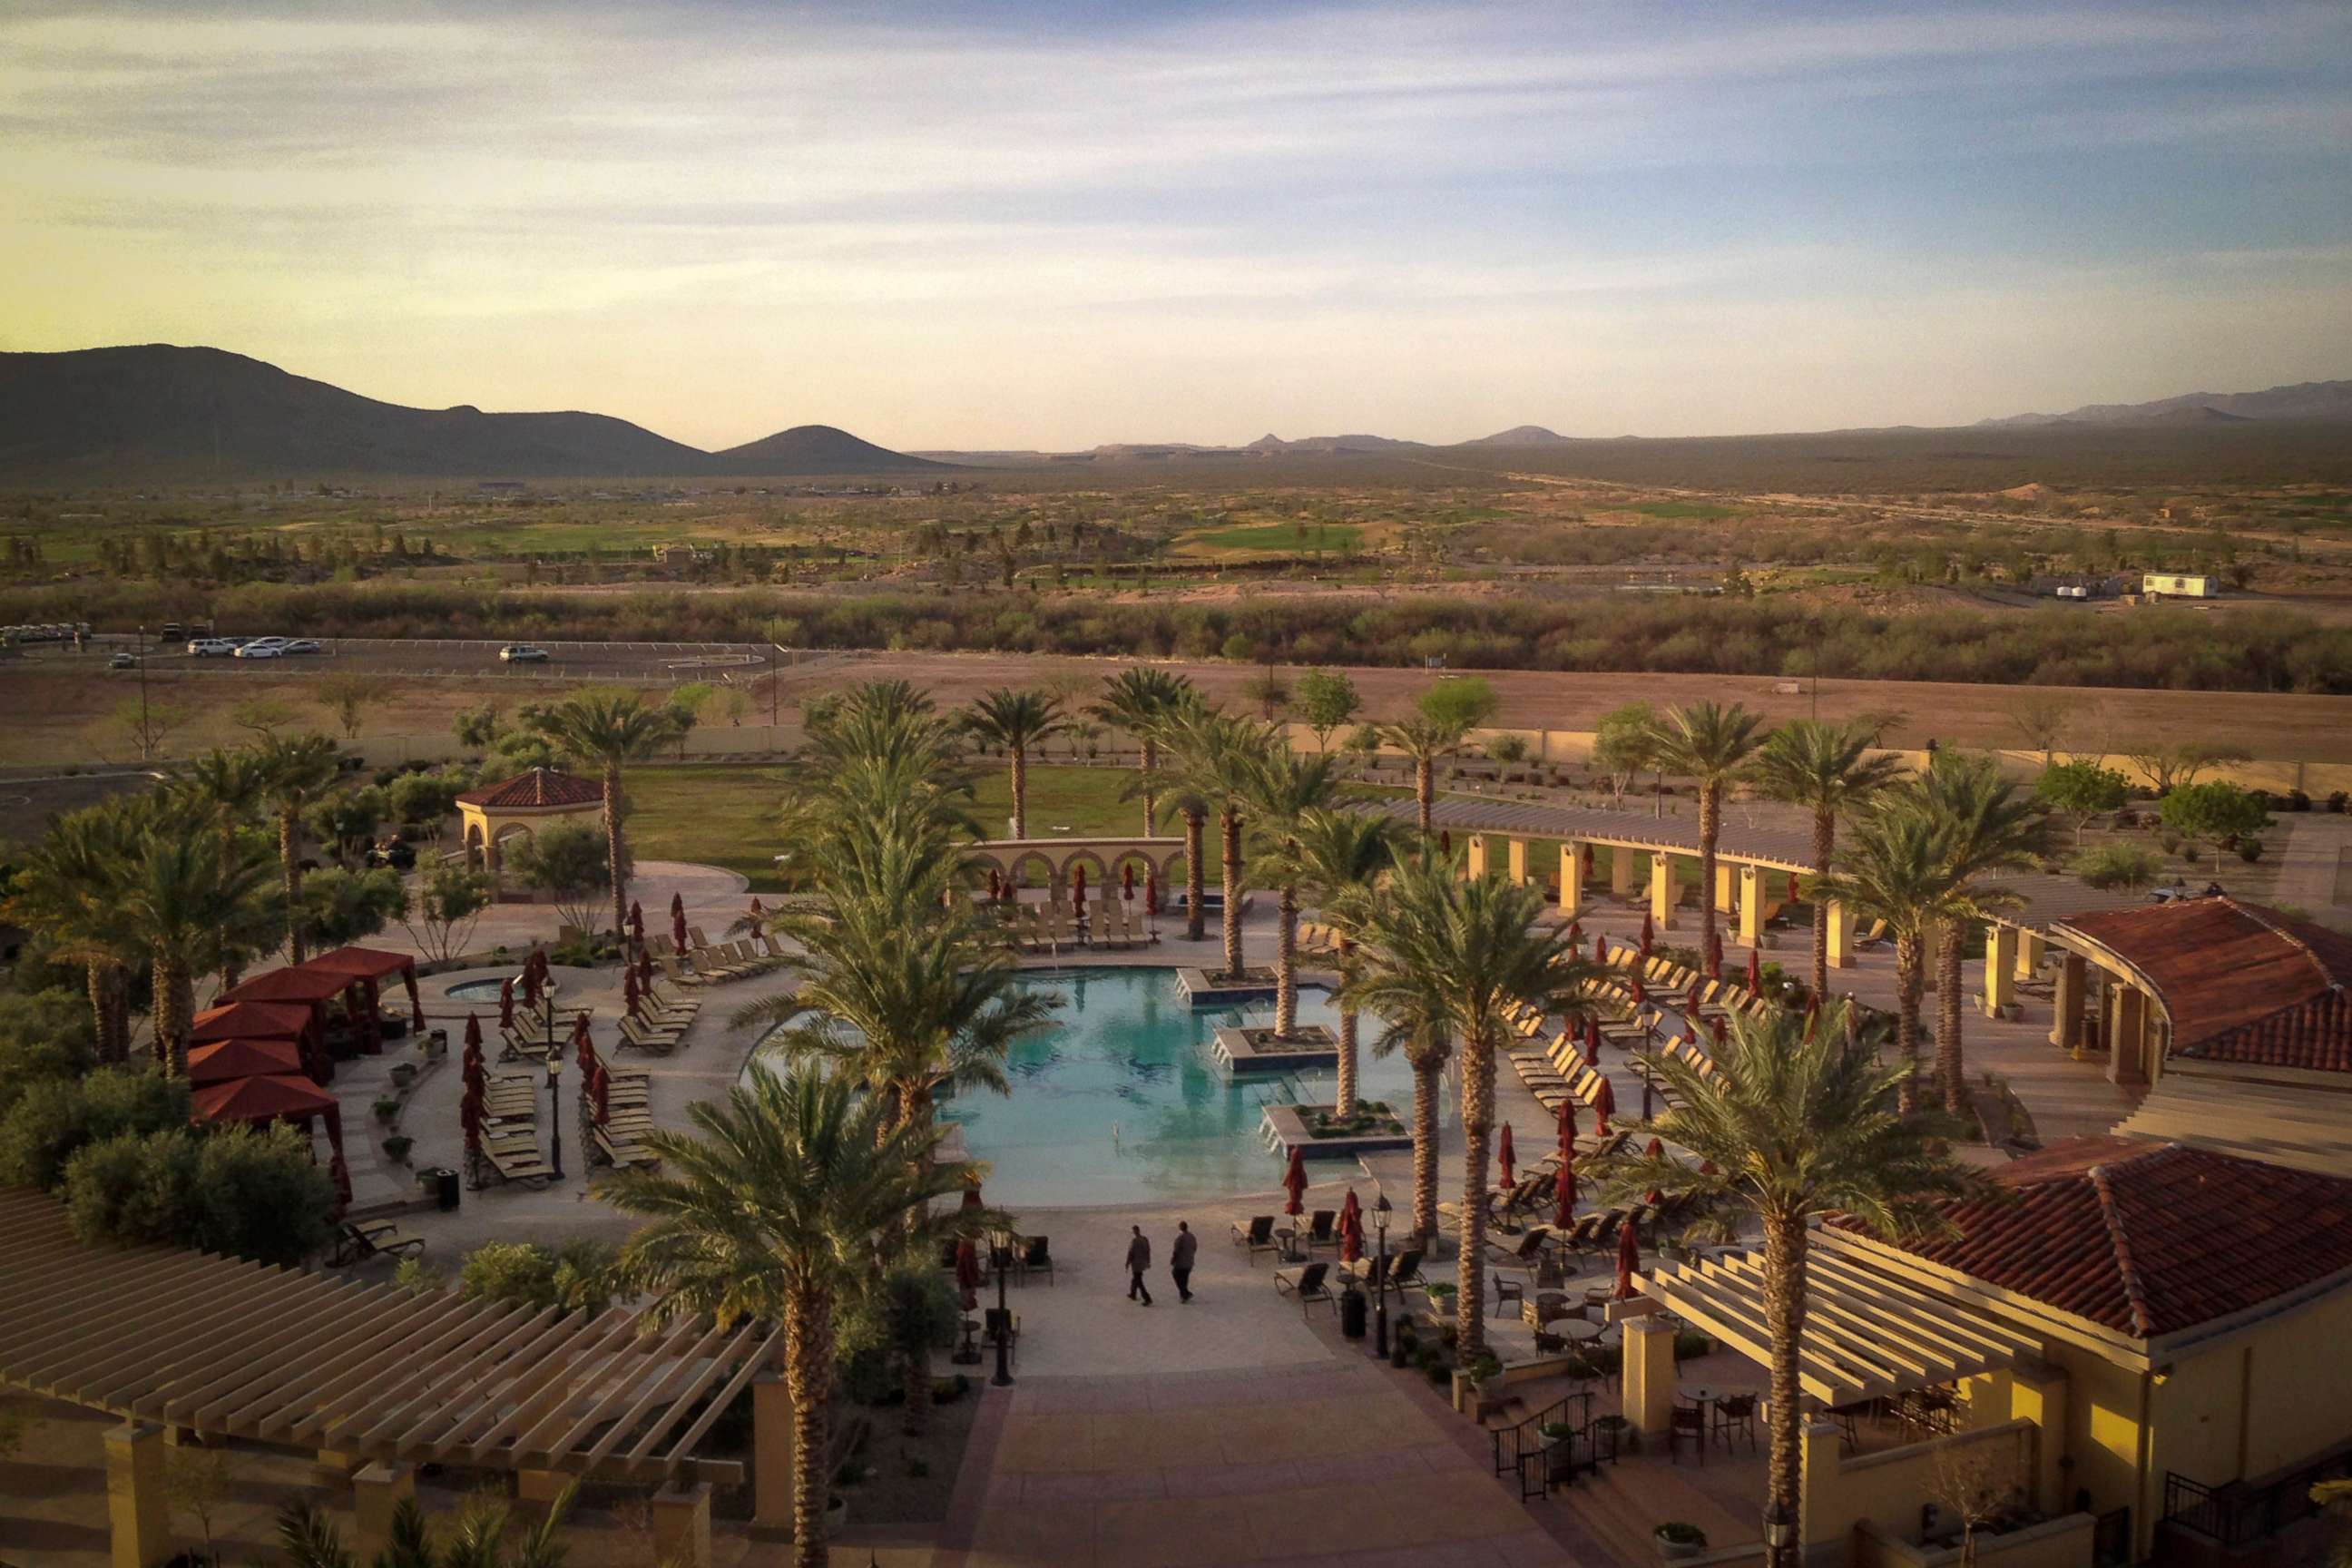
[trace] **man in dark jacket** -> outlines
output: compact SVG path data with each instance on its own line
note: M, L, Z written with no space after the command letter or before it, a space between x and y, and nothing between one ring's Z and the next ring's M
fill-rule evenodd
M1172 1245L1171 1256L1171 1272L1180 1294L1180 1302L1189 1302L1193 1297L1188 1287L1197 1249L1197 1237L1192 1234L1186 1222L1179 1221L1179 1233Z
M1144 1278L1151 1260L1150 1245L1139 1226L1131 1226L1132 1235L1127 1256L1127 1265L1130 1274L1129 1299L1139 1300L1148 1308L1153 1301Z

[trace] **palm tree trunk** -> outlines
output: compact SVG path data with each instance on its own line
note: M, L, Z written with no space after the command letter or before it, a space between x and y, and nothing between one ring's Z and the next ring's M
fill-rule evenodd
M1242 878L1242 819L1238 809L1229 805L1220 814L1223 902L1223 931L1225 975L1237 978L1244 973L1241 920Z
M126 973L121 968L108 968L102 974L103 1007L96 1049L101 1062L121 1064L127 1061L130 1054L130 1031L128 982Z
M1434 787L1433 757L1423 756L1415 759L1415 795L1417 805L1419 831L1425 840L1432 835L1433 823L1433 800Z
M1942 922L1938 955L1939 1004L1937 1042L1937 1068L1944 1109L1956 1116L1965 1110L1963 1013L1961 991L1962 943L1966 927L1958 920Z
M627 865L624 848L622 818L621 773L617 763L608 763L604 771L604 817L607 837L608 868L611 883L614 921L614 927L616 935L626 930L626 897Z
M1897 996L1896 1001L1896 1041L1898 1055L1908 1067L1898 1089L1898 1110L1906 1116L1916 1110L1920 997L1921 994L1921 938L1916 931L1896 935Z
M1764 1231L1765 1309L1770 1334L1768 1488L1768 1505L1777 1505L1797 1526L1790 1546L1768 1550L1768 1568L1794 1568L1802 1560L1801 1500L1801 1426L1806 1418L1801 1408L1799 1362L1805 1313L1806 1234L1802 1218L1777 1214L1767 1216Z
M116 1059L108 1054L110 1042L110 1011L107 971L100 963L93 962L86 965L87 990L93 1015L93 1038L99 1058L102 1063Z
M911 1343L904 1347L907 1358L904 1387L906 1408L903 1429L907 1436L919 1439L925 1436L929 1426L932 1401L929 1346L926 1343Z
M1343 1121L1353 1114L1358 1088L1358 1017L1354 1009L1342 1007L1339 1016L1334 1116ZM1349 968L1349 960L1354 945L1343 936L1339 942L1340 970L1344 976Z
M1292 1039L1297 1034L1297 922L1298 901L1296 885L1286 884L1279 891L1276 959L1276 1028L1278 1038Z
M1024 746L1015 745L1010 749L1010 781L1013 837L1017 840L1025 838L1025 809L1026 758Z
M1489 1148L1495 1093L1491 1047L1481 1037L1466 1041L1461 1073L1465 1151L1462 1241L1457 1265L1459 1295L1456 1306L1458 1363L1465 1364L1485 1350L1483 1305L1486 1268L1484 1253L1487 1227L1486 1197L1488 1183Z
M306 957L300 927L299 900L301 871L299 861L300 837L299 815L296 808L289 806L281 810L279 819L279 845L287 908L287 924L289 963L300 964Z
M1437 1233L1437 1181L1439 1065L1434 1059L1412 1064L1414 1089L1412 1128L1413 1179L1412 1217L1414 1233L1424 1245L1433 1242Z
M823 1527L829 1489L829 1418L834 1371L830 1303L796 1289L788 1295L784 1324L787 1391L793 1411L793 1538L791 1562L794 1568L826 1568L830 1553Z
M1146 739L1141 742L1139 771L1142 778L1142 800L1144 817L1143 835L1148 837L1154 833L1156 826L1156 794L1152 782L1156 773L1157 750L1155 742Z
M1204 898L1205 879L1202 863L1204 853L1205 824L1203 813L1189 808L1184 811L1187 868L1187 904L1186 940L1196 942L1204 937Z
M1828 954L1830 921L1825 904L1816 895L1812 915L1812 995L1825 1004L1828 993ZM1817 879L1830 876L1834 851L1835 817L1833 809L1821 805L1814 812L1812 845L1812 867Z
M1716 881L1717 845L1721 822L1722 785L1719 780L1708 780L1702 785L1699 837L1701 881L1699 899L1702 918L1699 951L1701 967L1705 968L1713 956L1717 931Z
M154 1057L170 1077L184 1077L186 1072L187 1037L193 1014L193 978L184 960L175 952L158 952L153 963Z

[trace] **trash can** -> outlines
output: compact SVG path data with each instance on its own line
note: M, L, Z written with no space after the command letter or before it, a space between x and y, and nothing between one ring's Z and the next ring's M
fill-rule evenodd
M1361 1340L1366 1334L1368 1307L1365 1296L1361 1291L1351 1288L1343 1292L1339 1301L1340 1328L1344 1337L1352 1340Z
M458 1171L444 1167L434 1167L420 1173L420 1184L436 1194L438 1208L443 1212L455 1212L460 1205L460 1182Z

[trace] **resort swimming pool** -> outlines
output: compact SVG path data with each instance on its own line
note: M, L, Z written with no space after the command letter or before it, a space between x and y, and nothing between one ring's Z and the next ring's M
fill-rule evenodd
M476 1001L497 1001L504 983L500 978L466 982L451 986L446 994L451 1000Z
M1064 1003L1050 1028L1013 1046L1008 1064L1010 1097L975 1092L946 1103L940 1115L961 1125L970 1155L992 1164L985 1190L991 1201L1013 1206L1148 1203L1276 1188L1283 1164L1260 1141L1262 1108L1270 1098L1329 1102L1331 1073L1229 1078L1214 1061L1210 1049L1216 1026L1272 1022L1272 999L1239 1007L1192 1007L1170 968L1121 967L1035 973L1021 983L1058 994ZM1412 1079L1401 1056L1376 1061L1363 1051L1361 1093L1409 1114ZM1302 988L1299 1021L1337 1026L1336 1013L1325 990ZM1377 1032L1369 1020L1361 1034L1367 1048Z

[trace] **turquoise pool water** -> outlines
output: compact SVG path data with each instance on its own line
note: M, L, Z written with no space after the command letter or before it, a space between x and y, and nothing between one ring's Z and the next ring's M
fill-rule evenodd
M1213 1030L1220 1026L1271 1023L1272 1001L1237 1007L1193 1008L1168 968L1125 967L1036 973L1022 983L1060 995L1064 1004L1051 1028L1014 1046L1008 1064L1011 1095L971 1094L944 1105L943 1118L961 1124L970 1154L992 1163L986 1195L1008 1206L1150 1203L1275 1188L1283 1164L1259 1139L1263 1106L1270 1097L1328 1102L1333 1089L1329 1072L1229 1078L1210 1053ZM1412 1080L1401 1057L1373 1061L1366 1050L1361 1093L1408 1111ZM1337 1025L1328 993L1309 987L1300 993L1300 1022Z
M451 1000L479 1001L495 1001L499 998L504 981L497 979L468 981L450 987L446 994Z

